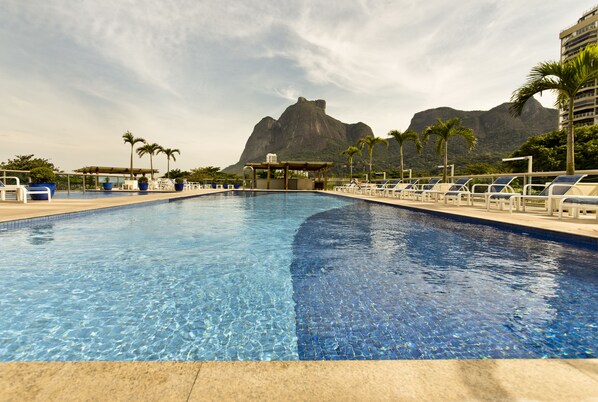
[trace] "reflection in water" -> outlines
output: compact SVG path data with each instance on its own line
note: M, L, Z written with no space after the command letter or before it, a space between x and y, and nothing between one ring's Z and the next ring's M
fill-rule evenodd
M30 244L35 245L42 245L54 241L54 224L51 223L30 227L27 239Z
M374 204L354 204L340 209L324 212L307 220L295 236L292 272L300 359L448 359L574 357L595 358L598 314L598 272L590 269L596 253L555 242L543 241L487 226L461 223L456 221Z

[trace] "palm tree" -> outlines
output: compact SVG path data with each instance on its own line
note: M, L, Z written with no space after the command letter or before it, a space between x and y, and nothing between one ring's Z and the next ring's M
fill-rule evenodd
M470 151L476 144L477 140L472 129L464 127L462 125L461 119L456 117L454 118L443 121L439 118L437 119L438 123L430 126L426 127L422 133L422 142L426 143L428 140L430 135L434 135L437 137L436 148L438 155L443 156L444 163L443 174L443 182L447 182L448 154L448 141L455 136L460 136L464 138Z
M134 177L133 176L133 155L134 145L137 143L141 142L145 143L145 139L144 139L140 137L134 137L132 133L128 131L122 135L123 140L124 138L124 143L129 143L131 146L130 167L130 178Z
M162 149L162 147L156 143L151 143L153 144L144 143L146 144L138 148L137 149L137 154L141 157L146 154L148 154L150 158L151 179L153 180L154 178L153 161L152 157Z
M178 149L165 148L161 148L156 152L159 153L163 153L166 155L167 159L167 177L169 180L169 171L170 171L169 167L169 163L171 158L175 161L176 161L175 154L179 154L180 156L180 150Z
M358 140L357 146L362 149L366 146L368 147L369 165L369 177L371 181L372 167L372 159L374 146L379 143L384 143L388 148L388 140L378 137L374 137L373 135L369 135Z
M418 154L421 154L423 147L420 141L417 133L413 130L407 130L403 132L396 130L391 130L388 134L390 137L395 139L399 146L400 168L400 176L401 182L404 177L403 173L404 169L403 156L403 147L404 143L411 141L415 144Z
M526 83L512 94L510 111L516 116L520 116L526 102L537 93L548 90L552 91L557 94L556 106L564 110L568 106L566 166L566 173L570 175L575 173L574 152L574 127L573 123L574 109L574 100L577 93L582 89L584 84L598 79L598 45L588 45L574 57L564 62L552 61L540 63L531 70Z
M341 152L341 155L345 155L347 156L350 167L350 177L352 180L353 176L353 156L361 152L360 149L354 146L349 146L347 149Z

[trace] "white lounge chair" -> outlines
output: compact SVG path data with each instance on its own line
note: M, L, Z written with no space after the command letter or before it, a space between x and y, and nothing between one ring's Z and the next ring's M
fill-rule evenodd
M400 184L398 188L396 188L392 191L389 192L388 195L396 198L400 198L403 193L411 191L411 190L416 188L417 184L419 181L419 179L411 179L409 183L404 183Z
M469 178L458 178L446 191L440 190L431 190L426 193L430 200L433 196L435 201L439 200L441 196L444 198L445 205L447 202L447 198L456 198L459 205L460 205L460 200L462 195L466 197L469 204L469 196L470 192L466 185L472 180Z
M470 200L470 204L474 206L475 199L479 198L484 200L484 204L487 205L487 202L490 195L495 194L503 193L508 194L517 194L511 186L512 181L518 176L503 176L499 177L490 184L486 184L480 183L474 184L471 189ZM475 191L479 188L486 188L485 192L479 192Z
M405 194L400 198L411 197L415 199L419 198L423 201L430 192L439 190L441 181L441 179L437 178L431 178L428 183L423 185L418 189L408 191L403 193Z
M587 175L583 174L581 175L562 175L557 177L550 183L546 185L534 184L529 184L524 187L523 194L507 194L505 193L493 194L488 197L487 208L488 210L491 203L504 204L508 203L511 214L514 207L518 212L520 205L524 213L527 202L534 202L541 204L546 210L550 216L555 208L554 203L567 195L580 195L582 191L575 192L577 184ZM543 189L539 194L535 195L530 194L532 187L542 187Z
M559 219L562 219L564 210L568 210L570 215L574 218L579 218L579 212L581 211L585 212L590 211L594 211L598 221L598 196L566 196L561 199L559 203L559 211L558 215Z
M43 194L47 195L47 201L51 203L51 192L49 188L45 187L28 187L20 184L19 178L9 176L5 178L15 179L16 185L7 185L0 181L0 198L2 201L6 200L6 192L15 192L15 197L18 203L19 202L27 203L29 196L33 194Z

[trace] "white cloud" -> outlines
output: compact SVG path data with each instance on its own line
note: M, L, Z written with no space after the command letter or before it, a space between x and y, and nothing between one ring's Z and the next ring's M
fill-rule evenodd
M92 152L107 143L120 147L120 134L128 129L154 136L168 147L184 148L176 164L183 169L209 164L223 166L236 161L254 124L267 114L276 117L299 96L327 99L329 114L348 122L365 121L379 133L394 128L405 129L414 112L444 105L464 109L486 109L508 100L513 89L524 82L528 70L539 61L558 58L558 33L595 4L587 0L572 7L569 0L555 0L548 5L540 0L446 0L417 1L413 0L297 1L266 2L253 0L239 2L206 0L125 0L85 1L47 0L43 2L3 0L0 23L0 89L5 96L0 101L0 161L21 153L51 153L58 166L78 167L96 159L118 164L121 158ZM552 104L553 98L544 96L543 104ZM26 137L26 147L18 140Z

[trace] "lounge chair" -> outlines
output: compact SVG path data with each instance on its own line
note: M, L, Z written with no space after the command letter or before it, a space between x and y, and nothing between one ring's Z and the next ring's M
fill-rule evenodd
M467 186L471 179L472 178L460 178L449 187L447 191L437 190L432 190L427 192L428 197L430 198L434 195L435 201L438 201L441 196L444 198L444 203L447 204L447 198L456 198L458 205L460 205L460 200L462 195L466 196L469 203L469 196L470 192Z
M416 188L417 184L419 181L419 179L411 179L409 183L407 183L404 187L400 187L396 188L388 193L389 196L401 198L401 194L405 193L403 192L408 192ZM399 185L401 186L406 183L403 183Z
M406 192L403 198L406 196L408 197L410 196L416 199L421 198L422 202L428 194L433 191L437 191L442 180L438 178L431 178L427 184L422 185L420 189L413 190Z
M371 191L370 194L375 195L385 196L388 192L393 190L399 186L402 180L398 179L396 180L395 180L391 183L388 181L384 184L382 188L377 188Z
M15 179L16 185L7 185L0 181L0 198L2 201L6 200L6 192L15 192L15 197L18 203L19 202L27 203L28 197L33 194L43 194L47 195L48 202L51 202L51 192L49 188L45 187L31 187L20 185L20 180L16 177L11 177L9 176L5 178Z
M566 195L575 195L576 186L586 175L562 175L555 178L552 182L547 185L533 184L529 184L524 187L523 194L509 194L505 193L493 194L488 197L487 206L488 210L491 203L504 204L508 203L510 212L513 213L513 206L518 212L520 205L525 213L526 202L541 202L549 215L552 215L554 202L562 198ZM532 187L543 187L542 191L536 195L529 194ZM581 191L576 192L579 195ZM572 194L568 194L571 190Z
M483 183L474 184L471 189L471 193L469 199L471 205L474 205L475 198L479 198L483 199L486 205L488 197L492 194L504 193L509 194L517 194L511 186L512 181L518 176L503 176L499 177L490 184L481 184ZM476 192L476 189L486 187L486 191L482 192Z
M365 195L367 193L372 196L375 192L384 190L389 181L390 180L385 180L380 183L376 184L373 184L364 188L363 189L361 193Z
M579 218L579 214L580 210L584 212L590 211L594 211L598 221L598 196L566 196L560 199L559 206L559 212L558 217L562 220L563 212L566 208L569 212L569 214L573 216L573 218Z

